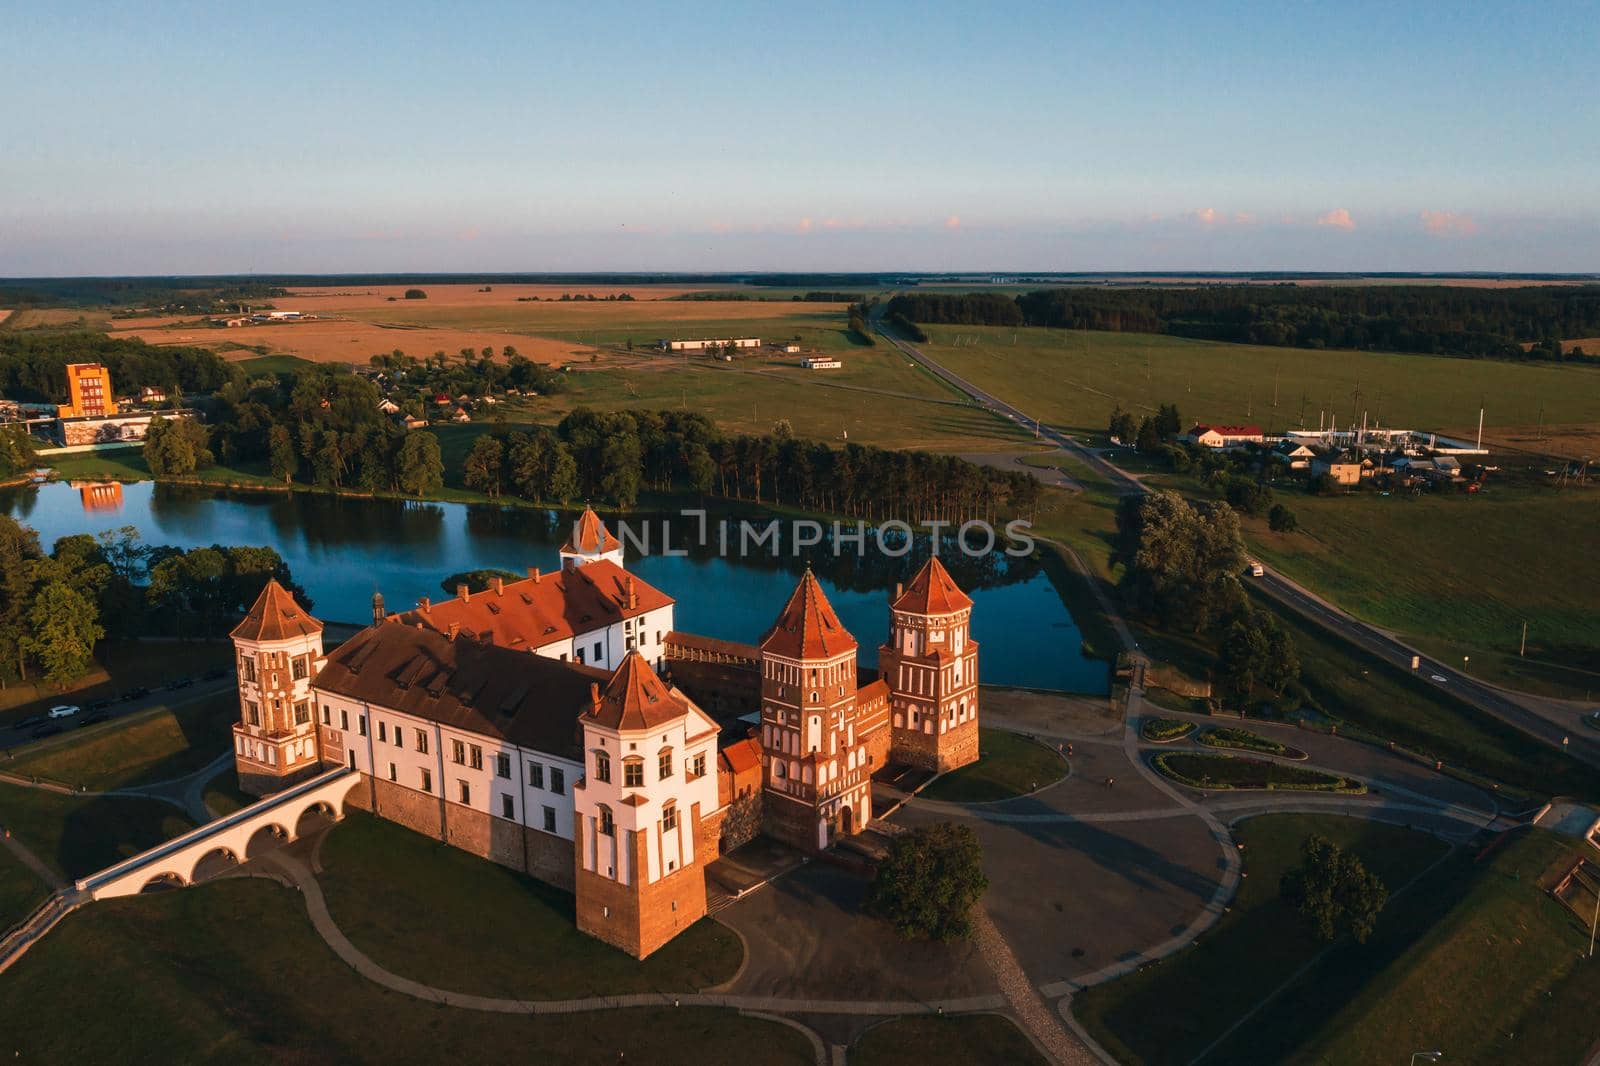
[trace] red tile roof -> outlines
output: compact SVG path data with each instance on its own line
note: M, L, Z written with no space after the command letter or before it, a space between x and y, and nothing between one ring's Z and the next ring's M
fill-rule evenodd
M235 638L254 641L275 641L309 636L322 631L322 623L305 612L286 589L274 579L269 579L256 601L230 635Z
M762 750L758 741L751 736L723 747L719 753L721 760L730 772L737 776L751 772L760 772Z
M1190 430L1190 435L1197 436L1209 431L1214 431L1225 437L1231 437L1264 436L1261 426L1248 424L1240 425L1223 425L1197 424Z
M575 525L574 533L560 551L567 553L580 554L601 554L615 550L620 546L617 538L609 532L601 520L591 507L586 506Z
M774 625L760 643L760 650L797 659L819 659L830 658L855 649L858 643L843 626L827 599L819 583L808 568Z
M947 615L971 608L972 602L957 585L935 555L922 567L892 604L892 610L927 615Z
M531 650L672 604L674 599L606 559L579 567L539 575L404 612L399 616L405 624L418 624L448 634L452 627L504 647Z
M670 723L688 714L688 707L671 692L637 651L631 651L588 711L589 720L597 724L620 730L638 730L653 729Z

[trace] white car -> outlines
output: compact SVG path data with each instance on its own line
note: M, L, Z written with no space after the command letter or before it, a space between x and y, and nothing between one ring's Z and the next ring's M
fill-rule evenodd
M52 719L66 718L78 714L82 708L76 705L58 705L51 708L48 712L48 717Z
M1259 562L1251 560L1248 564L1248 569L1252 577L1263 577L1265 573L1264 565Z

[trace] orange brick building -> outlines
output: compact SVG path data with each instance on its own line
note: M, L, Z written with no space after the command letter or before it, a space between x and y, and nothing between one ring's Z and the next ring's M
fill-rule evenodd
M99 417L114 415L118 412L118 406L113 396L109 371L104 365L96 363L67 364L65 368L69 402L58 406L58 418Z

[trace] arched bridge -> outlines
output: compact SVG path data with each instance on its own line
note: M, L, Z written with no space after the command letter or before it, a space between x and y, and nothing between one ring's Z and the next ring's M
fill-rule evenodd
M359 773L343 766L316 776L132 857L75 883L79 896L96 900L137 894L149 888L164 886L187 886L197 879L227 866L242 863L265 850L296 838L302 818L317 813L337 821L344 816L346 797L359 779Z

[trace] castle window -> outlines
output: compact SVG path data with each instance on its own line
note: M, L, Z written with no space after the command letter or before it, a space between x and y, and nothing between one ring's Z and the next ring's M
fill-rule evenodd
M296 725L302 725L307 724L310 720L310 710L308 702L301 701L294 704L294 721Z
M349 729L349 721L348 710L341 709L341 730L348 731Z
M502 795L502 815L505 819L514 820L515 816L514 801L510 795Z
M420 728L416 730L417 747L417 751L423 754L427 754L429 749L428 744L428 735L424 730Z
M595 776L597 781L607 783L611 782L611 766L609 753L603 751L595 751Z
M637 757L630 757L623 760L624 780L624 787L631 788L639 788L644 786L643 760Z
M470 757L469 761L472 768L480 771L483 767L483 752L481 747L477 745L471 745L469 751Z
M387 730L386 723L380 720L378 724L378 742L387 742Z
M781 760L774 760L772 764L772 774L775 779L782 779L786 776L785 763Z
M249 724L253 726L260 726L260 714L258 702L251 700L246 700L246 707Z
M553 807L547 806L542 806L543 820L543 828L545 832L552 833L556 833L556 813Z
M420 770L421 790L431 794L431 774L428 769L424 768Z
M360 736L366 736L368 731L367 718L366 714L358 714L358 731Z
M397 782L397 767L395 763L391 762L388 765L388 777L391 782Z
M307 667L306 658L302 656L292 660L292 669L291 671L293 680L302 680L306 678L307 674Z
M543 764L530 760L527 765L528 778L530 786L539 789L544 789L544 769Z
M511 775L511 763L510 756L504 753L496 754L496 776L500 778L509 779Z
M611 810L608 806L601 804L598 809L599 832L603 835L614 837L615 833L614 821Z
M550 773L550 791L556 795L560 795L564 794L564 769L552 766Z
M669 803L664 807L662 819L662 825L664 830L668 831L675 830L678 824L678 812L675 804Z
M254 682L257 680L255 662L253 658L249 657L241 657L240 663L241 669L241 675L245 681Z
M324 725L331 725L331 708L326 704L323 705L322 721Z
M673 756L671 748L665 748L658 754L658 779L670 778L673 774Z
M465 765L465 745L462 740L456 739L452 741L452 761L456 764L461 765Z
M691 762L690 776L693 778L703 777L706 771L706 757L703 752L694 756Z
M463 804L470 804L471 800L470 785L465 781L458 781L459 795L460 802Z

